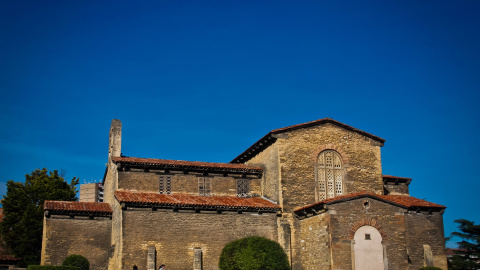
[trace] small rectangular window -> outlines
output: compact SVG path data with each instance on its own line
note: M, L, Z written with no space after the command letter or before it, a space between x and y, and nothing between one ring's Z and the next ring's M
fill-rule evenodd
M162 194L167 194L167 195L171 194L171 176L168 176L162 175L160 176L159 177L159 193Z
M199 195L202 196L211 196L211 190L212 192L211 183L211 179L209 178L203 177L205 178L199 178L198 181L198 185Z
M248 197L249 193L249 181L246 179L238 179L236 180L237 192L237 197Z
M365 240L371 240L371 235L369 234L365 234Z

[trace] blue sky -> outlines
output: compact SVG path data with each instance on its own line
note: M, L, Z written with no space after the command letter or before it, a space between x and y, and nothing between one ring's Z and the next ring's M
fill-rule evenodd
M83 183L102 179L107 159L108 131L111 120L118 117L123 123L123 154L128 156L218 162L228 162L272 129L329 117L386 139L382 152L384 174L413 178L410 195L448 206L444 219L446 235L456 229L455 219L464 218L480 223L478 192L480 185L478 165L480 117L480 1L138 1L19 1L0 1L0 162L0 195L4 194L7 180L24 181L24 175L38 168L66 170L68 179L77 176Z

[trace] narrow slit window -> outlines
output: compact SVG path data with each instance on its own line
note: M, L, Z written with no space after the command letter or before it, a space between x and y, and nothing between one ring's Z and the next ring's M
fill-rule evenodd
M248 197L249 193L249 181L246 179L238 179L236 180L237 190L237 197Z
M159 176L159 193L161 194L165 194L170 195L171 193L171 176L170 176L163 175Z
M198 185L199 195L202 196L211 196L211 189L212 191L211 184L211 179L209 178L203 177L205 178L199 178L198 181Z

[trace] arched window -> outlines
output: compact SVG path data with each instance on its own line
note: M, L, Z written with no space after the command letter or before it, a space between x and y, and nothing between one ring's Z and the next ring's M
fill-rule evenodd
M326 199L335 197L343 194L343 169L341 156L337 152L333 150L325 150L320 153L317 160L317 171L318 193L318 198L320 201Z

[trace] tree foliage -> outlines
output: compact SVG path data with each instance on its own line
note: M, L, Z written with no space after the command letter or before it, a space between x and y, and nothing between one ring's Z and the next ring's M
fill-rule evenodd
M88 259L83 256L79 255L72 254L65 259L62 264L64 266L73 266L77 267L81 270L89 270L89 266L90 266Z
M475 225L474 222L463 219L455 220L455 222L459 224L458 229L459 227L460 232L454 232L450 235L454 236L459 237L463 240L457 243L458 244L458 248L455 253L450 260L449 263L450 264L449 269L460 269L465 270L476 269L480 269L480 225Z
M21 265L39 264L42 244L43 224L43 205L45 200L62 200L69 201L76 200L76 186L79 182L78 178L74 177L68 184L65 180L56 170L52 172L45 169L38 169L26 175L25 183L17 182L11 180L7 182L7 192L2 201L4 212L4 218L0 225L0 230L4 240L15 256L21 259Z
M244 238L231 242L224 247L220 256L219 265L220 270L286 270L290 269L288 258L285 252L277 242L261 237L254 236L250 237Z

